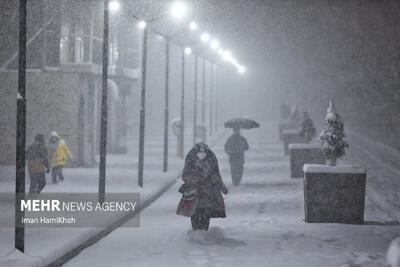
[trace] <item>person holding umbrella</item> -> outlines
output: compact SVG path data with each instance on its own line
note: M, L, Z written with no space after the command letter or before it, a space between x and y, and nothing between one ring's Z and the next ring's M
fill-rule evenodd
M259 127L258 123L252 120L248 119L241 118L231 120L225 123L225 128L233 128L233 133L227 140L225 144L225 152L228 154L231 171L232 181L234 185L239 185L243 175L245 159L244 161L244 152L248 150L249 146L247 141L240 133L240 128L249 129Z

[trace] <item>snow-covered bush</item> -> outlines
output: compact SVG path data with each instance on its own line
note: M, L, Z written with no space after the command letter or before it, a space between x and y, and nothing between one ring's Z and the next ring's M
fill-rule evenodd
M310 143L313 138L314 138L316 134L316 130L314 124L307 111L304 111L302 115L301 123L300 128L300 133L307 143Z
M324 125L319 137L321 142L322 152L326 159L328 164L334 166L338 158L340 158L345 155L345 149L348 148L348 143L344 141L345 134L344 131L344 126L340 116L336 111L332 101L330 101L330 105L328 109Z

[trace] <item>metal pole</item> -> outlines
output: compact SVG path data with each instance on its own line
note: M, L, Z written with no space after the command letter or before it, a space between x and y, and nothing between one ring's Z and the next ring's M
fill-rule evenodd
M17 113L16 151L16 181L15 194L16 192L15 201L15 248L24 253L24 245L25 229L22 220L24 217L24 211L21 211L20 207L21 202L25 197L25 156L26 134L26 102L25 98L26 80L26 31L27 27L26 22L26 11L27 0L20 0L19 21L19 58L18 81Z
M210 89L210 107L209 120L210 118L209 125L210 129L209 133L211 137L213 133L213 96L214 78L214 66L215 65L211 64L211 78L210 84L211 82Z
M164 121L164 142L163 161L163 171L167 173L168 167L168 148L169 120L169 58L170 42L168 38L166 40L166 45L165 50L166 48L165 69L165 100Z
M46 65L47 61L47 25L46 27L47 19L47 0L43 0L43 15L42 19L43 35L42 54L41 62L41 66L42 70L45 70Z
M215 78L215 82L216 84L215 91L216 89L215 94L215 130L217 133L218 129L218 123L219 103L219 70L217 66L216 65Z
M206 77L206 63L205 59L203 59L202 70L202 123L204 126L205 122L205 101Z
M195 59L194 78L194 102L193 121L193 146L195 145L196 141L197 133L196 135L197 121L197 96L198 78L198 57L199 56L195 55Z
M99 175L99 202L103 203L105 199L105 187L106 165L106 159L107 137L107 127L108 107L107 103L108 83L108 53L109 31L109 0L104 0L104 15L103 38L103 57L102 80L102 91L101 114L100 137L100 152Z
M226 83L223 77L224 73L224 71L222 68L220 73L221 89L221 118L222 122L225 122L225 114L226 110L225 109L226 105L225 98L225 85Z
M142 76L141 97L140 116L139 139L139 151L138 174L138 185L143 188L143 176L144 154L144 148L145 126L145 106L146 84L146 78L147 56L147 49L148 33L148 29L146 26L143 31L143 43L142 66Z
M184 156L184 136L185 132L184 115L185 110L184 110L185 90L185 52L183 47L182 50L182 64L181 83L181 118L180 139L180 151L179 155L182 159Z

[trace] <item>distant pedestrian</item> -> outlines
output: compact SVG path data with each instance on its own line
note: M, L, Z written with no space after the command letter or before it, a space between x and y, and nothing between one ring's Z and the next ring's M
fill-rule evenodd
M225 144L225 151L229 156L229 160L231 171L232 181L234 185L239 185L243 175L245 159L244 158L244 152L248 150L249 146L247 141L244 137L240 135L240 129L240 127L233 128L234 133L229 137Z
M49 153L51 160L51 171L52 181L54 184L58 183L57 176L61 182L64 178L62 171L63 167L67 164L67 158L73 159L73 157L65 141L66 140L61 139L59 135L56 131L52 131L49 143Z
M50 171L47 148L45 146L44 136L41 134L37 134L34 139L34 143L28 147L26 153L26 157L28 165L28 170L30 179L30 183L29 194L38 193L42 191L46 184L45 172L49 173Z
M182 194L182 198L178 206L177 213L179 215L190 217L193 230L208 230L210 221L210 218L222 218L226 217L224 202L221 192L227 195L228 191L223 182L219 171L218 162L215 155L204 142L199 142L193 147L187 155L185 161L185 165L182 177L184 183L179 190Z

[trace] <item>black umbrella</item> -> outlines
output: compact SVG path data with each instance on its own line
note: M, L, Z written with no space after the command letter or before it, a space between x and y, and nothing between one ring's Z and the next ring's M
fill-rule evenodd
M238 128L249 129L256 128L260 126L256 121L250 119L244 118L234 118L236 119L232 119L226 122L225 123L225 128Z

